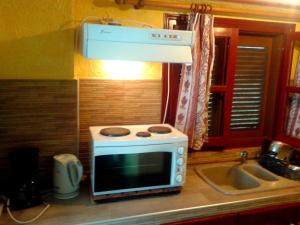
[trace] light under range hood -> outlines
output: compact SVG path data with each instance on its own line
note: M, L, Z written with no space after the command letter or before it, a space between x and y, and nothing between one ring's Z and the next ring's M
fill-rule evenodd
M84 56L89 59L116 60L129 60L133 61L156 62L183 63L188 64L192 63L191 49L194 42L193 39L193 34L191 31L169 30L164 29L142 28L137 28L120 26L83 23L83 35L82 52Z

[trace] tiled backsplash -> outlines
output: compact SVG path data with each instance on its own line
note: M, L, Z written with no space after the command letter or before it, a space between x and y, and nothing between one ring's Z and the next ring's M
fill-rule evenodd
M80 143L78 135L77 99L77 80L66 80L62 81L54 80L0 80L0 183L4 182L9 179L8 174L9 167L8 156L9 151L14 148L19 146L30 145L40 148L40 175L43 186L51 187L52 179L52 156L56 154L65 153L70 153L77 154L79 146L79 156L86 169L88 164L88 126L134 124L160 123L161 94L161 80L144 80L128 81L106 80L80 80L80 93L79 97L80 109Z
M96 80L86 79L79 81L79 98L77 93L77 80L60 81L56 80L0 80L0 184L3 184L9 178L8 174L9 164L7 156L10 150L18 146L31 145L40 148L40 175L43 186L50 188L52 181L52 156L56 154L65 153L77 154L79 149L79 157L86 169L88 169L89 159L89 151L88 147L89 135L88 126L142 124L160 123L161 95L161 80L134 80L130 81L110 80ZM232 160L238 160L241 149L231 150L219 152L192 152L189 156L189 164L205 163ZM261 148L249 148L249 157L254 158ZM78 138L78 123L77 103L79 99L79 131L80 137Z
M49 186L52 182L52 156L56 154L68 152L69 153L76 153L78 149L77 116L77 81L73 80L58 81L50 80L0 80L0 174L0 184L3 180L8 179L8 171L9 165L8 158L8 154L13 148L21 146L34 146L40 149L40 176L43 180L43 185Z
M80 80L79 86L80 100L80 149L79 154L81 160L87 169L89 156L88 151L88 142L89 138L88 129L89 126L114 125L145 124L160 123L161 97L161 80L156 80L91 80Z

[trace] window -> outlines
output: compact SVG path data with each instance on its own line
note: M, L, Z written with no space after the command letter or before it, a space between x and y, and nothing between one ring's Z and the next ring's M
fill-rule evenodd
M290 48L287 49L285 56L286 63L283 70L283 75L281 83L281 98L280 105L284 106L279 108L279 128L277 131L276 138L282 141L286 142L295 146L300 147L299 138L300 140L300 77L299 68L297 68L298 63L300 54L300 33L294 32L289 35L287 44Z
M236 49L238 37L238 30L234 28L215 28L215 58L212 76L212 83L210 91L210 95L208 109L209 125L208 129L209 137L209 143L205 144L208 146L222 146L226 145L226 139L223 137L228 136L230 115L232 96L232 78L234 73L235 67L236 53Z
M278 89L283 56L281 50L285 45L285 39L290 31L295 29L295 25L287 24L249 21L215 18L215 58L213 70L208 109L209 117L209 125L208 129L209 135L209 141L204 146L205 148L228 147L256 146L261 145L265 138L273 138L275 133L277 117ZM176 75L172 74L171 79L174 85L171 89L173 92L176 100L169 106L169 112L176 113L178 89L176 89L180 81L180 72ZM185 29L182 22L188 18L181 15L179 25L180 29ZM175 116L171 116L167 122L174 125ZM179 65L172 65L173 71L180 71ZM298 92L300 95L300 83ZM172 19L177 18L173 15Z
M264 112L266 101L265 93L268 91L268 82L272 45L272 38L268 37L240 35L237 36L238 41L236 46L230 45L230 41L218 41L221 39L229 39L223 34L216 32L216 54L212 78L211 97L209 103L209 133L210 137L223 135L219 131L221 126L225 128L224 132L232 136L239 131L238 135L246 134L252 136L262 136L264 124ZM215 91L221 91L227 95L227 102L232 103L227 105L222 109L215 104L217 97ZM219 110L228 111L229 123L227 127L223 124L215 121L223 121L215 115L226 116ZM236 49L234 56L229 56L230 48ZM235 68L230 70L225 69L230 64L234 64L235 60ZM228 51L223 51L224 47L218 44L226 44Z
M258 43L254 46L239 43L237 48L236 61L236 68L234 80L233 94L230 127L231 130L256 129L260 127L262 123L261 116L262 118L262 110L264 94L265 90L264 85L268 74L267 71L269 50L267 47L263 46Z

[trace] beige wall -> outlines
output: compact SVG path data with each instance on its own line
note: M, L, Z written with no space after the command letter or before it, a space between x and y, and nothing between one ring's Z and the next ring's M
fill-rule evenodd
M0 79L72 79L81 78L104 79L161 79L161 64L146 63L130 64L123 65L118 63L112 66L108 63L97 60L88 60L83 58L78 52L78 46L75 47L75 55L74 52L74 42L79 43L79 34L78 29L81 22L88 16L95 16L100 18L109 17L118 20L132 20L146 23L159 28L163 27L163 10L135 10L132 6L119 8L112 0L21 0L1 0L0 6ZM133 26L141 26L134 23L124 23ZM125 69L127 66L135 69L134 71ZM297 30L300 30L300 24L297 24ZM246 7L241 4L238 7ZM255 18L247 18L252 19L258 20Z
M72 18L72 0L0 0L0 79L73 79L74 74L73 55L73 41Z

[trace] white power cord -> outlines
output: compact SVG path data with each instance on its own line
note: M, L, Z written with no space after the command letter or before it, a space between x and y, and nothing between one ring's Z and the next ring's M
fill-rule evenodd
M141 25L144 27L153 28L154 26L150 24L143 22L142 22L135 20L122 19L120 20L115 20L111 18L102 18L95 16L88 16L86 17L80 21L80 27L82 27L83 23L90 19L95 19L101 24L108 24L106 25L113 24L121 24L123 22L127 23L131 23Z
M163 120L163 125L165 122L167 113L169 100L170 90L170 63L168 63L167 72L167 97L165 107L164 115Z
M135 20L122 19L120 20L113 20L110 22L121 24L121 22L137 24L142 25L144 27L153 28L153 25L146 23Z
M11 219L15 221L16 223L23 224L31 223L35 221L41 217L46 211L50 206L50 204L46 204L46 205L42 211L35 217L29 220L23 221L17 219L13 216L11 211L10 210L9 205L10 207L10 201L7 197L7 201L6 208L8 213Z

